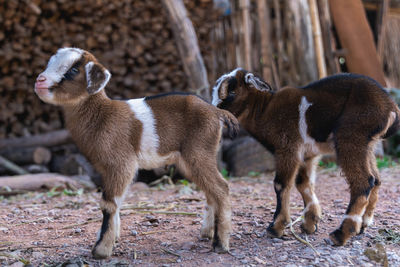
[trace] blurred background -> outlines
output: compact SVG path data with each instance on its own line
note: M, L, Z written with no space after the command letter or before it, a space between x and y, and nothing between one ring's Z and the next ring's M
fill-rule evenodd
M110 97L116 99L127 99L174 91L187 91L200 94L209 100L211 87L219 76L239 66L259 74L277 90L286 85L301 86L325 76L341 72L355 72L371 76L391 91L394 97L399 101L400 74L400 0L300 0L296 1L286 0L184 0L163 1L155 0L140 1L132 0L89 0L81 1L7 0L0 3L0 132L0 175L42 172L55 172L69 175L84 174L93 177L97 175L72 143L64 127L61 109L41 102L32 90L37 75L43 71L49 58L58 48L70 45L91 51L112 74L112 78L106 90ZM244 132L235 141L225 140L221 154L220 165L222 171L237 176L274 170L273 156ZM400 137L395 137L384 145L386 152L399 157ZM153 180L170 171L164 170L140 173L144 181ZM378 152L383 157L382 146Z

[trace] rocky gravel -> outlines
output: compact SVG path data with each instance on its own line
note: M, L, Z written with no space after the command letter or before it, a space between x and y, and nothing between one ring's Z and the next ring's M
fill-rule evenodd
M345 180L337 170L319 170L316 189L323 211L323 218L317 233L308 236L300 232L299 222L294 225L294 231L313 246L316 252L309 246L298 241L287 227L282 239L268 237L265 230L272 217L275 206L275 197L272 184L273 174L267 174L256 177L243 177L230 179L233 214L232 218L233 232L231 236L231 250L229 254L218 254L211 251L211 241L199 238L202 211L205 202L204 195L191 185L161 185L151 188L139 183L133 184L121 212L121 237L114 250L113 256L105 260L94 260L91 256L90 251L101 223L101 214L97 204L100 197L99 192L88 192L74 196L62 194L55 196L46 192L21 195L0 200L0 266L23 266L28 263L34 266L126 266L134 265L149 266L347 266L400 266L400 168L396 167L382 170L383 183L376 211L375 223L362 234L353 238L343 247L332 246L328 236L339 224L347 206L349 194ZM291 207L293 221L302 214L302 201L299 193L293 189Z

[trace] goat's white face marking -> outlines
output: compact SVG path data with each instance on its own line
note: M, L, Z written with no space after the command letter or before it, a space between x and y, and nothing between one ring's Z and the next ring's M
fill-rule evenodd
M219 91L222 83L229 78L237 76L236 75L237 71L241 70L241 68L236 68L236 69L232 71L229 73L223 75L217 80L215 85L213 88L212 97L213 95L212 104L212 105L216 106L222 102L222 101L219 97Z
M50 87L57 83L61 81L64 75L72 66L82 55L84 51L78 48L62 48L57 51L57 53L51 57L48 63L46 70L41 75L45 76L48 82L48 87Z

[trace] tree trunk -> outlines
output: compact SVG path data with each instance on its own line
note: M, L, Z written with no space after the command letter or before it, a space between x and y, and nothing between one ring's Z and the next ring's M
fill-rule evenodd
M191 21L188 17L185 7L182 0L163 0L163 4L168 12L167 11L169 17L171 26L179 52L181 57L186 75L187 75L191 91L202 96L204 98L208 100L210 99L209 85L205 66L198 45L198 40Z

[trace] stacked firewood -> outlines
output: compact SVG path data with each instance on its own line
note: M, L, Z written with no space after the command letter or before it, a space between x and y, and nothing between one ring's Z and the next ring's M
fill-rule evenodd
M58 0L54 1L34 0L6 0L0 7L0 138L32 135L62 128L63 124L61 110L56 107L41 103L32 91L35 77L43 70L49 58L59 48L65 46L75 46L91 51L111 72L113 76L107 89L109 95L117 100L173 91L187 91L187 81L164 8L159 0L138 1L134 0L115 1L111 0L82 0L72 1ZM209 33L217 16L212 16L213 4L212 0L200 0L192 1L186 0L185 4L198 36L200 46L206 65L211 64Z

